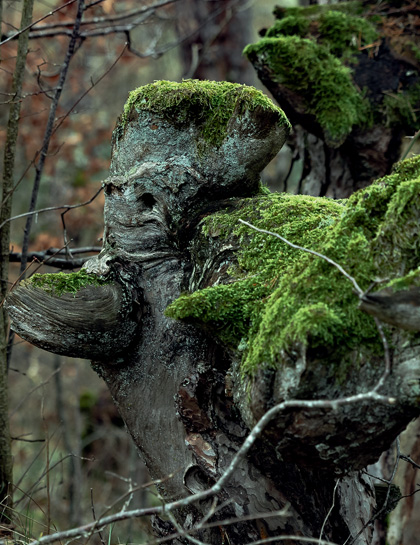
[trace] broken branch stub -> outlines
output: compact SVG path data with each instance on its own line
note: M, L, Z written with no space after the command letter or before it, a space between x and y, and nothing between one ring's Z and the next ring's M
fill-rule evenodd
M128 317L122 286L117 283L98 286L88 286L81 289L76 293L64 293L60 296L27 282L16 288L8 297L7 304L13 323L13 330L24 339L43 349L62 355L103 361L117 357L127 349L135 330L135 322Z

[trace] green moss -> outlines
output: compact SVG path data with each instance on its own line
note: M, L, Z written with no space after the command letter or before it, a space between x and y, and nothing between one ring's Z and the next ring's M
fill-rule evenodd
M420 83L415 83L407 88L396 93L385 93L381 108L381 112L384 118L386 127L398 125L404 125L407 129L418 130L419 128L418 112L420 105Z
M413 42L409 42L408 45L414 55L416 60L420 63L420 48L417 44Z
M318 44L312 40L293 36L275 38L265 38L256 43L245 47L244 54L253 62L262 63L270 69L272 80L289 88L302 97L305 112L314 115L324 131L327 141L331 146L336 147L342 143L355 125L361 125L369 123L370 108L368 102L356 88L351 78L351 70L343 65L339 60L331 54L326 46Z
M282 36L297 35L302 37L306 36L309 29L309 20L301 15L297 14L298 15L290 15L283 18L275 22L275 24L269 29L265 35L265 37L275 37Z
M286 16L292 15L310 17L316 17L331 9L331 5L326 5L312 4L314 5L307 6L287 7L287 8L276 6L273 12L276 18L280 19ZM363 12L363 3L359 0L353 0L355 1L342 2L334 4L334 10L342 12L351 15L361 15Z
M373 319L358 309L358 298L353 292L353 285L335 268L320 258L292 248L275 237L254 231L239 222L240 217L261 228L276 232L292 242L324 254L343 266L365 290L374 279L386 273L389 278L399 278L405 269L406 283L418 281L420 258L419 243L420 155L398 165L392 174L357 192L349 200L335 201L298 195L276 194L243 200L233 213L219 212L204 220L203 229L210 236L219 231L221 237L235 238L239 241L238 263L231 267L232 283L206 288L189 295L185 294L170 305L165 313L173 318L200 321L215 331L224 342L241 351L243 371L251 375L261 366L276 367L281 364L283 351L293 350L296 342L333 355L336 362L348 361L349 351L361 349L381 353L382 347Z
M209 145L220 146L227 134L229 122L233 115L242 116L247 110L252 112L258 108L271 111L277 115L278 122L285 125L289 124L282 110L260 91L252 87L226 82L217 82L193 80L183 80L182 82L158 81L141 87L131 92L125 105L124 110L119 126L123 129L134 111L148 111L159 115L172 124L181 127L193 123L199 126L201 136Z
M386 23L386 18L372 15L368 5L361 2L346 2L330 5L289 8L279 8L274 12L279 18L260 41L247 47L245 53L254 65L262 74L261 78L280 84L292 93L291 107L300 113L313 115L323 130L327 144L331 147L339 147L355 126L365 128L374 124L402 128L407 131L419 129L418 113L420 105L420 74L415 69L401 77L398 92L380 92L374 82L369 82L369 88L361 89L353 81L353 68L363 57L367 56L370 44L379 44L382 30ZM408 58L419 55L420 50L416 44L401 39L396 46L397 51L402 48ZM386 53L380 53L377 59L386 64ZM277 96L289 96L280 88Z
M278 20L274 24L266 33L265 37L293 36L308 37L310 26L313 33L316 33L318 42L324 44L335 57L349 57L358 52L360 47L371 43L378 39L379 35L374 25L365 18L357 16L339 10L335 9L327 9L318 10L314 13L310 13L306 7L297 11L293 8L285 11L285 16Z
M413 287L420 287L420 268L411 271L406 275L402 277L393 279L384 286L387 288L391 288L393 292L401 291L406 290Z
M358 17L334 10L329 10L322 14L318 21L318 28L321 42L328 45L330 52L334 55L340 57L344 57L357 52L361 46L367 45L377 40L379 35L375 28L369 21L362 17Z
M98 401L98 395L94 392L90 390L84 389L81 393L79 397L79 407L82 412L87 412L91 410L95 405Z
M40 288L49 293L60 296L65 293L75 294L81 289L89 285L92 286L98 286L106 284L106 280L102 279L96 275L88 273L83 269L78 272L72 273L68 273L36 274L32 275L29 279L24 281L25 285Z

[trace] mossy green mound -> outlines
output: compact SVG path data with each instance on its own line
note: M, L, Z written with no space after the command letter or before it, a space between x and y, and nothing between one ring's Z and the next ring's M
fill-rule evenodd
M419 71L414 69L401 76L398 87L387 87L385 82L380 83L383 87L379 89L375 79L359 78L357 64L373 66L373 58L377 58L386 71L392 55L381 45L381 34L386 34L387 17L378 17L371 5L361 2L345 2L340 4L291 8L277 8L275 12L277 19L261 40L246 47L244 53L258 70L261 78L284 86L288 91L284 95L294 97L290 105L300 113L312 114L323 131L327 144L331 147L339 147L356 126L363 130L377 124L392 127L403 127L407 130L418 130L418 109L420 98ZM409 57L418 50L416 45L402 39L391 45L397 53L403 51ZM365 67L361 72L370 70Z
M333 351L336 357L361 347L378 352L382 347L373 319L358 309L358 298L353 291L353 285L337 269L320 258L290 247L275 237L257 232L240 223L239 218L248 221L257 227L275 232L296 244L320 252L340 264L366 290L376 278L399 279L401 289L417 282L420 263L419 224L420 196L420 155L397 166L392 174L359 191L345 202L297 195L280 194L244 199L233 213L218 212L204 220L203 230L210 235L215 232L226 238L236 237L239 241L238 264L231 268L233 283L208 288L180 297L167 308L166 315L178 319L199 320L206 324L228 345L243 352L243 371L251 375L262 366L276 368L281 363L283 351L292 350L294 345L302 344L324 353Z
M298 36L305 38L310 37L311 28L316 27L319 43L325 45L332 54L339 57L349 57L358 53L359 48L367 46L379 38L379 34L373 24L365 18L337 10L334 5L334 9L318 9L314 15L306 8L286 10L286 15L278 20L266 32L265 37Z
M90 286L99 286L108 283L106 280L102 279L96 275L87 273L83 268L82 270L72 273L68 273L34 274L29 279L24 281L24 285L40 288L49 293L59 296L63 295L65 293L75 294L83 288Z
M278 123L290 127L289 123L282 110L260 91L252 87L226 82L219 82L192 80L183 80L181 83L161 80L141 87L131 92L125 105L119 127L123 129L134 111L146 111L154 113L162 117L173 125L181 127L191 123L199 126L202 138L210 145L220 146L227 134L228 124L234 114L240 117L247 111L255 111L258 107L276 114Z
M342 143L355 125L369 124L369 103L355 86L351 78L351 70L332 54L326 46L309 39L296 36L284 36L276 38L264 38L257 43L246 46L244 53L254 64L262 63L270 68L272 81L284 85L300 95L304 101L304 108L306 113L314 115L317 121L322 128L330 145L334 147Z

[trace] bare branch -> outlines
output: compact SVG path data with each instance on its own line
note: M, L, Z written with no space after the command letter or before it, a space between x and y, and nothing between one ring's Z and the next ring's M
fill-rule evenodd
M401 459L409 463L414 467L412 468L420 469L420 465L413 460L410 456L402 454L400 454L400 459Z
M152 507L121 512L104 517L93 523L89 523L82 526L44 536L31 542L30 545L45 545L56 541L75 538L95 532L113 523L127 519L160 514L166 514L180 508L213 496L221 492L223 488L255 442L263 430L274 417L288 408L325 409L335 410L340 406L360 403L366 401L374 401L391 405L397 403L395 398L383 396L370 389L368 392L331 400L291 400L282 402L271 409L260 419L234 457L226 471L216 483L210 488L194 495L157 507ZM308 543L314 543L327 544L326 540L319 542L318 538L306 538ZM272 541L282 539L291 539L290 536L278 536L274 538L267 538ZM254 545L266 542L262 540L254 543ZM293 536L296 540L304 538Z
M41 38L62 35L71 35L71 31L61 30L67 28L71 29L74 24L74 20L59 21L42 25L37 24L77 0L70 0L69 2L61 6L50 12L28 26L25 30L29 28L34 29L29 34L29 39ZM180 1L181 0L156 0L154 3L121 13L104 17L95 17L83 19L81 23L81 27L92 25L111 25L116 22L135 17L139 15L148 14L161 7ZM9 41L16 39L21 32L15 33L7 37L7 39L0 43L0 46ZM92 5L87 5L85 9L86 11ZM87 34L81 33L82 38Z
M71 107L55 126L52 132L51 137L55 134L61 126L65 120L74 110L88 93L106 77L118 62L128 47L126 43L121 52L117 57L113 63L107 69L96 81L92 81L90 87L84 91ZM27 165L27 166L18 181L14 185L12 189L0 205L1 208L7 201L20 184L28 172L31 167L35 164L41 152L39 151L35 153L33 160ZM3 224L0 224L0 230L3 226ZM49 90L57 90L57 88ZM31 212L27 213L31 215Z
M58 258L51 255L50 256L51 248L43 252L32 252L28 253L28 259L37 261L44 265L57 268L63 270L73 270L82 267L91 257L90 255L82 258ZM13 252L9 254L9 261L15 263L20 263L22 259L22 254L17 252ZM102 249L99 247L90 247L87 251L90 253L99 253ZM77 250L77 249L71 249L71 254L84 253Z
M7 223L14 220L43 213L52 211L61 210L69 211L69 210L85 206L91 203L101 192L103 188L101 187L89 200L82 203L77 204L73 205L64 205L44 208L42 209L34 210L30 212L23 213L9 218L0 225L0 229Z
M75 52L80 30L80 25L82 18L85 4L84 0L78 0L78 5L73 28L72 34L61 70L58 84L50 110L39 159L36 165L36 172L30 201L29 212L35 209L40 183L47 154L54 126L56 112L68 71L71 60ZM26 222L22 247L22 252L23 256L21 266L21 272L26 268L26 255L28 251L30 233L32 225L32 215L29 215Z
M21 34L29 29L34 27L35 25L56 13L71 4L77 0L69 0L68 2L49 12L37 20L28 25L24 28L15 33L8 37L4 40L0 42L0 46L10 41L18 38L20 34ZM31 33L29 33L29 38L31 38ZM72 24L74 24L74 20L73 22Z
M323 522L320 532L319 539L319 544L322 540L322 534L323 536L325 526L335 506L335 501L336 493L340 480L341 479L337 479L333 491L333 497L331 506L327 513L327 514Z
M266 543L269 543L281 541L297 541L305 543L313 543L319 545L338 545L328 540L329 541L322 540L318 538L314 538L292 535L277 535L279 536L265 538L260 540L249 543L248 545L262 545Z

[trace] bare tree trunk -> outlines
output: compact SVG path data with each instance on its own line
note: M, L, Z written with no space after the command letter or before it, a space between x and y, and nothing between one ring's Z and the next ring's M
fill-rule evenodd
M63 431L64 446L67 452L70 456L67 464L68 470L68 477L65 482L68 482L69 508L69 521L72 526L77 526L82 523L81 510L81 501L82 497L81 492L82 481L81 448L81 426L80 409L77 403L70 409L71 421L67 418L65 405L66 401L63 389L61 370L61 359L57 356L55 362L55 368L58 372L55 374L56 394L56 402L57 412ZM79 398L79 389L77 387L76 397L78 401Z
M13 192L15 154L21 102L22 86L28 48L29 31L20 33L12 90L13 97L10 107L4 154L3 168L2 195L0 214L0 222L3 226L0 231L0 287L1 285L0 300L2 304L8 291L10 238L10 223L6 222L10 218ZM12 461L8 411L8 382L7 361L8 318L4 305L0 309L0 504L2 508L0 512L0 519L3 523L11 520L12 494ZM27 27L30 23L32 18L33 0L24 0L21 22L21 30Z

